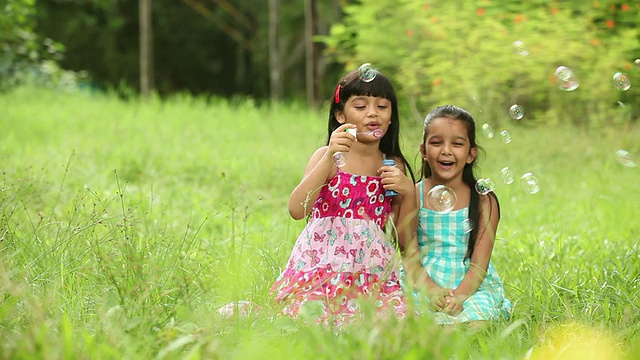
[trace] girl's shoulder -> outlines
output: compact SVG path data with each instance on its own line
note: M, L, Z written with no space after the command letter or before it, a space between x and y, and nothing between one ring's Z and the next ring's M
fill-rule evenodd
M500 207L497 195L493 192L489 192L489 193L485 195L481 195L479 201L479 211L481 212L486 209L490 210L489 211L489 215L494 213L497 214L498 218L500 218Z

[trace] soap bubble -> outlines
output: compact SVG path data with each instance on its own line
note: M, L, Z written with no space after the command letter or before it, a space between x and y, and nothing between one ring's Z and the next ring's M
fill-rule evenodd
M638 68L639 70L640 68L640 58L636 59L635 59L634 63Z
M622 165L626 167L635 167L636 163L633 161L632 156L628 151L622 149L618 149L620 150L617 150L616 155L618 162Z
M486 123L482 125L482 130L485 136L489 139L493 138L494 137L494 133L493 130L489 124Z
M554 74L559 82L558 88L565 91L574 91L579 87L579 83L573 71L569 68L565 66L559 66L556 70Z
M333 154L333 161L336 166L340 168L346 165L346 157L343 153L338 151Z
M442 185L435 185L427 194L427 203L428 207L440 213L447 213L453 210L457 201L457 196L454 191L450 188L446 186Z
M511 141L512 140L510 135L507 130L504 130L500 132L501 138L502 136L503 141L505 144L509 144Z
M560 66L555 70L555 75L558 80L565 81L569 81L573 75L573 71L569 68L565 66Z
M539 177L535 174L530 172L528 172L522 175L520 183L523 190L530 194L534 194L540 191L540 181Z
M362 64L359 68L359 77L362 81L366 82L370 82L374 80L377 74L376 70L372 68L370 63L364 63L366 64Z
M626 91L630 89L631 85L631 83L629 77L625 74L620 72L616 72L613 76L612 80L615 87L619 89L619 90Z
M526 56L529 54L527 50L525 48L524 44L521 40L517 40L512 43L513 47L514 46L516 54L520 55L521 56Z
M505 184L509 184L513 183L515 179L513 171L508 167L504 167L501 171L501 177L503 181Z
M495 190L495 183L492 179L488 178L484 178L478 180L475 185L475 190L481 195L485 195Z
M509 111L510 113L511 118L518 120L522 119L524 115L524 111L522 107L516 104L515 104L511 106Z

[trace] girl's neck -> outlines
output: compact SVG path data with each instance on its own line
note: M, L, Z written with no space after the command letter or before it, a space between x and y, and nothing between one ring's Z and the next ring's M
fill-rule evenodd
M384 156L382 152L378 147L379 143L362 144L354 143L349 151L346 155L347 163L342 169L345 172L360 175L379 176L377 172L382 163Z
M431 186L442 185L446 186L452 189L457 192L458 190L469 189L469 186L463 182L462 177L456 177L452 179L439 179L432 176L426 179Z

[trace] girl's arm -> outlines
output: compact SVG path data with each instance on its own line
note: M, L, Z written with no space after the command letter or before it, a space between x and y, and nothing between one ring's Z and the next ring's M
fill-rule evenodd
M452 315L456 315L458 307L461 307L463 302L477 291L486 275L492 252L496 233L499 221L499 206L494 194L485 195L480 197L480 205L477 237L474 250L470 260L470 264L469 269L461 282L455 291L455 297L449 298L450 302L446 309Z
M392 199L392 214L397 233L398 243L403 252L408 242L415 238L417 229L417 221L418 207L416 202L415 187L414 183L406 174L406 169L404 164L401 159L396 159L396 166L382 166L379 171L381 174L381 182L385 190L394 190L399 194Z
M292 191L289 201L289 210L291 217L297 220L302 219L308 215L318 196L318 191L326 182L335 166L333 163L333 154L338 151L344 152L348 152L355 138L344 130L354 127L356 125L348 124L344 124L336 129L331 135L328 146L324 146L316 150L307 164L303 178L297 187Z

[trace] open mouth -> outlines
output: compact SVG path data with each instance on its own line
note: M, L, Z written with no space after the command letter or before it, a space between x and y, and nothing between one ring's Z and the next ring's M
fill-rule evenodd
M453 167L455 163L450 161L439 161L437 162L441 165L440 166L446 169L452 168Z

